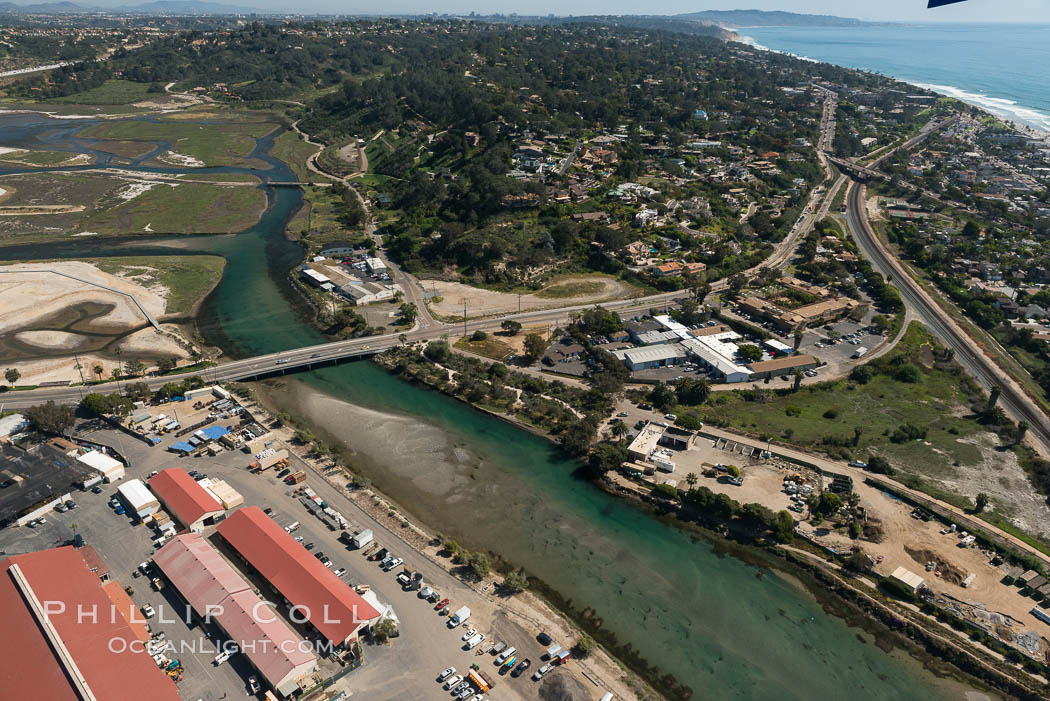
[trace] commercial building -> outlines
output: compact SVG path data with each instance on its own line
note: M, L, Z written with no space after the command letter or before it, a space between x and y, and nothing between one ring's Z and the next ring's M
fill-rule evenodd
M98 476L95 471L62 451L46 443L30 443L24 449L0 440L0 520L0 527L13 523L21 526L29 521L47 513L59 502L71 498L69 491Z
M368 257L365 262L368 270L372 275L378 276L387 272L387 268L384 262L377 257Z
M183 468L170 468L161 471L150 479L149 486L168 512L180 522L183 527L191 531L200 532L204 526L218 522L225 516L225 510L217 498L198 483Z
M175 685L143 650L135 651L142 632L133 631L126 618L125 603L114 603L77 548L65 547L11 556L0 562L0 614L4 622L4 635L0 636L0 655L5 663L0 668L0 696L6 699L37 699L49 701L84 701L88 699L111 701L180 701ZM119 591L119 584L113 582L109 585Z
M143 519L159 510L160 504L152 492L138 479L132 479L118 487L118 492L133 512Z
M355 281L342 285L339 289L341 294L356 305L363 305L386 300L393 299L396 290L392 287L365 281Z
M255 594L249 584L199 533L187 533L174 538L154 554L153 561L199 617L210 616L230 639L235 642L251 664L274 690L285 697L300 688L300 680L307 678L317 670L317 658L285 622Z
M764 340L761 344L765 347L774 355L791 355L796 352L793 346L784 343L776 339L770 338Z
M804 355L785 356L766 361L755 362L750 365L751 373L751 379L756 380L792 375L796 370L803 371L815 368L820 364L814 356Z
M681 342L691 356L706 368L714 372L720 381L728 383L744 382L750 379L751 373L749 369L736 363L728 348L729 344L723 343L717 340L717 335L707 337L691 338ZM733 346L733 351L735 355L735 346Z
M302 616L325 639L339 647L355 641L361 628L380 618L380 613L304 548L258 507L241 508L219 525L218 532L243 560L262 576L274 590L298 608Z
M924 581L922 577L903 567L897 567L890 576L890 579L895 581L914 593L924 586Z
M119 461L97 450L93 450L83 455L78 457L77 460L98 473L104 478L106 482L112 482L124 478L125 474L125 470L123 464Z
M616 350L611 351L613 355L623 361L631 371L635 371L677 365L685 361L687 355L679 343Z
M664 433L664 427L657 424L647 423L639 432L628 446L628 455L630 459L637 461L647 461L649 457L658 447L660 440Z

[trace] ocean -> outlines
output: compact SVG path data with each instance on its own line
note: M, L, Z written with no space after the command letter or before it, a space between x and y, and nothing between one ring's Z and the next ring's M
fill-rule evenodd
M1050 39L1050 24L988 24L932 23L928 24L837 28L805 27L740 28L736 30L744 42L763 48L842 66L873 71L968 102L1006 119L1050 133Z

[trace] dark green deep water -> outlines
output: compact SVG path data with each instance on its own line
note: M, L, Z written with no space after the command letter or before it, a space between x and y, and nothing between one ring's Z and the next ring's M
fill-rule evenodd
M959 698L966 687L939 680L905 655L883 653L837 619L828 615L798 586L730 557L719 557L712 548L571 476L576 465L543 440L437 393L403 383L366 361L296 375L291 390L274 398L346 441L361 456L361 464L377 486L432 529L455 537L470 547L491 550L543 580L578 608L591 607L616 636L695 691L693 699L850 699L856 701ZM237 236L179 238L177 245L186 252L217 253L228 259L223 279L209 300L200 324L203 334L238 355L272 352L324 340L295 307L300 303L286 281L288 272L301 260L300 248L283 237L284 226L301 203L298 191L278 187L260 224ZM0 251L1 259L172 253L167 241L136 238L141 247L103 241L15 247ZM283 180L280 167L270 175Z

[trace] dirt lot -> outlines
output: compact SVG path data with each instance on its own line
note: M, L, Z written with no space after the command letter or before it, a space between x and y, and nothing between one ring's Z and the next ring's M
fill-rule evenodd
M1028 629L1050 639L1050 626L1029 614L1036 602L1020 593L1017 587L1001 584L1002 572L990 564L990 554L974 547L960 548L958 534L940 534L944 525L935 520L924 521L912 516L912 507L867 484L855 482L855 490L860 499L859 505L867 511L867 522L880 524L884 536L878 544L867 540L852 541L845 533L807 525L802 527L815 534L822 544L847 550L857 544L877 561L876 573L889 576L897 567L903 567L921 576L929 589L964 601L982 604L988 611L1005 614L1021 622L1013 627L1014 634ZM675 453L676 471L671 475L657 472L656 481L675 480L681 489L687 489L686 474L694 471L699 477L699 484L715 492L725 493L741 503L758 502L775 511L787 508L791 503L789 496L781 490L784 476L801 472L812 485L818 480L814 472L801 470L795 465L753 461L738 453L714 448L710 439L698 438L694 447L688 451ZM741 468L745 478L742 486L735 486L720 478L702 477L704 463L734 464ZM962 587L961 583L970 573L977 576L969 587ZM937 562L933 571L926 572L926 562ZM796 520L807 514L796 514Z
M602 302L633 297L641 294L640 290L628 284L610 277L600 276L566 276L555 280L541 291L520 296L520 311L536 310ZM517 294L493 291L469 286L461 283L426 280L423 285L429 292L432 288L443 301L435 303L432 299L429 303L431 311L437 316L462 318L464 301L466 301L468 318L473 318L518 312L519 298Z

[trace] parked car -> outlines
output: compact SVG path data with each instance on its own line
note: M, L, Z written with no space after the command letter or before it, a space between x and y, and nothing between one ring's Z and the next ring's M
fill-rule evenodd
M256 694L260 691L261 687L256 676L253 675L248 678L248 685L251 693Z
M532 677L533 680L537 680L541 679L554 668L552 663L548 663L539 668L535 672Z
M527 658L520 662L517 666L511 673L511 677L518 677L528 669L531 665L531 660Z
M77 508L77 504L71 499L65 502L65 506L70 509L74 509Z
M462 681L463 677L457 674L454 674L444 682L444 687L446 690L450 690L459 685Z
M438 676L438 681L443 681L449 677L449 676L454 675L457 671L455 667L449 667L441 672Z
M346 573L346 568L340 568L336 570L335 569L334 573L336 576L340 576L340 577Z
M313 542L311 542L304 545L305 549L309 551L314 549L315 545ZM319 556L323 553L319 553L317 555ZM300 543L302 539L300 535Z
M95 487L92 487L91 492L95 494L98 494L102 492L102 488L96 485Z
M403 587L408 587L412 581L410 577L407 573L403 572L397 575L396 579L399 584Z
M403 564L404 560L400 558L395 558L386 565L385 568L388 571Z
M471 627L464 633L461 639L465 642L467 640L477 633L477 629L475 627Z
M449 603L449 599L445 598L438 603L435 607L435 610L440 611L447 607Z

